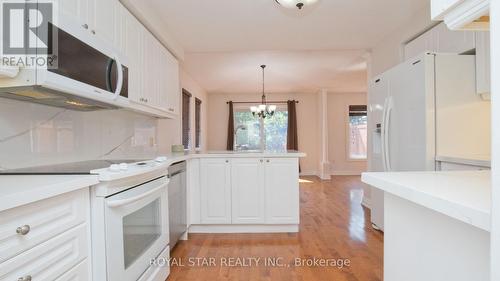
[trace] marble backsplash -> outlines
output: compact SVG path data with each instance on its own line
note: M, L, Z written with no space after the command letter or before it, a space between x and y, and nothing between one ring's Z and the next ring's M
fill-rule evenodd
M158 154L158 119L124 110L108 110L89 112L79 112L65 109L7 99L0 98L0 169L9 169L96 159L151 158Z

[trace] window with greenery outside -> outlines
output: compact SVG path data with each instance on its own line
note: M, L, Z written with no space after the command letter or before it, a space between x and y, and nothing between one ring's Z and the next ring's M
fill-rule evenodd
M278 109L272 117L263 120L257 117L254 117L250 111L242 108L241 110L236 109L234 113L235 137L235 150L258 150L262 149L269 150L286 150L287 137L288 113L286 109L282 110Z

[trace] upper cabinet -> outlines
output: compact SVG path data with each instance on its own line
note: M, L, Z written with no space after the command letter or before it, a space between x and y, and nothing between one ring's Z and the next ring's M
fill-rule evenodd
M490 98L491 87L490 50L490 33L485 31L483 32L476 32L476 80L477 93L481 95L485 100Z
M118 55L126 57L126 64L129 75L129 91L130 109L158 117L165 118L177 118L179 114L180 89L179 74L179 64L177 60L143 25L117 0L58 0L59 12L63 20L69 20L77 22L83 30L97 37L102 41L111 45Z
M431 16L433 20L441 20L445 22L449 29L454 30L489 30L489 10L490 0L431 0Z
M441 23L406 44L404 50L406 59L412 58L426 51L439 53L462 54L476 54L476 77L477 93L484 99L489 99L490 91L490 51L489 32L485 31L463 31L451 30L443 23Z
M98 37L102 40L113 45L115 37L115 22L117 7L120 3L116 0L59 0L58 2L59 14L63 16L63 20L67 19L78 22L83 29Z
M441 23L409 42L405 46L405 58L408 59L412 58L426 51L433 52L459 54L471 51L475 48L475 34L471 31L453 31L448 29L444 23Z

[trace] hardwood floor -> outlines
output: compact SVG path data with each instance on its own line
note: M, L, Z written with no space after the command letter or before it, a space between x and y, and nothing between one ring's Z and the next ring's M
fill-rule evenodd
M329 181L321 181L315 177L303 177L300 186L301 214L300 232L296 234L191 234L188 241L181 241L172 252L173 263L182 263L182 265L172 265L168 281L187 280L298 280L371 281L382 280L383 256L383 234L370 228L369 211L360 205L363 184L357 176L338 176ZM350 265L342 268L331 266L295 266L295 258L312 259L348 259ZM268 257L273 257L281 267L266 266L263 260ZM261 257L259 261L249 259ZM230 266L231 261L236 264ZM196 264L206 262L207 264Z

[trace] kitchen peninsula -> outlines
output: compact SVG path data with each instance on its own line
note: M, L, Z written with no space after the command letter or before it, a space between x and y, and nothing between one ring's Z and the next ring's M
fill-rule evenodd
M475 280L489 280L489 267L491 188L491 171L460 171L430 172L406 172L364 173L361 180L384 192L385 218L384 241L384 280L391 281L403 280L408 281L427 280L431 281L446 280L464 281Z

